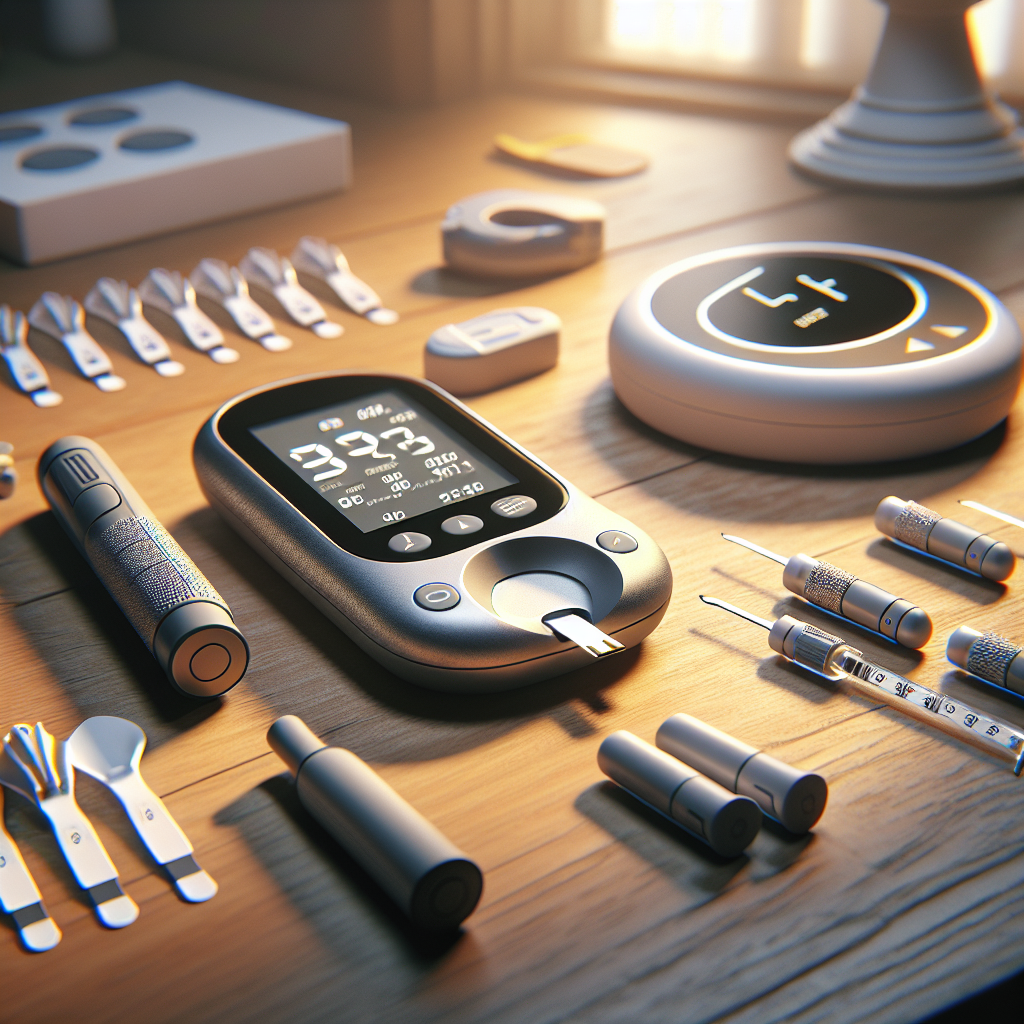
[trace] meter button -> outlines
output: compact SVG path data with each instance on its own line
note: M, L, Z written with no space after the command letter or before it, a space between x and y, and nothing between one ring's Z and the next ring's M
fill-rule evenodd
M413 594L414 601L422 608L433 611L442 611L450 609L459 604L461 597L458 591L450 585L439 583L432 583L419 587Z
M389 548L393 551L404 554L410 554L419 552L428 549L432 542L430 537L421 533L409 532L394 535L388 542Z
M517 518L525 516L536 510L537 506L536 500L531 497L522 495L512 495L500 499L492 503L490 507L492 512L506 518Z
M616 530L610 530L602 533L597 537L597 543L605 550L616 553L628 553L636 550L638 546L637 541L627 533Z
M475 533L483 528L484 524L482 520L476 516L466 515L449 518L442 522L441 529L446 533L453 535L458 535Z

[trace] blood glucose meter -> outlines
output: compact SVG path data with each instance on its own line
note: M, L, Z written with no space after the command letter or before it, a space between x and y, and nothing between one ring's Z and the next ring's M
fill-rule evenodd
M334 373L293 379L252 390L224 404L201 429L194 447L195 468L210 503L260 554L366 652L400 677L435 689L472 692L504 690L557 675L639 643L659 624L671 595L672 577L666 558L655 542L629 521L598 504L441 389L423 380L387 374Z
M609 357L612 380L619 398L638 418L680 440L732 454L792 462L849 463L905 458L943 450L976 438L1002 421L1012 406L1021 376L1021 333L1012 315L988 289L953 269L911 254L856 244L795 242L745 246L702 254L667 267L648 278L625 299L610 330Z

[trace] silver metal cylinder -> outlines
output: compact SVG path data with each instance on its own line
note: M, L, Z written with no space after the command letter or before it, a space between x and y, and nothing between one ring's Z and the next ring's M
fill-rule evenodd
M895 496L888 496L881 501L875 512L875 524L878 530L892 539L994 581L1003 582L1013 573L1017 558L1009 547L972 527L947 518L913 501L906 501Z
M948 638L946 652L948 660L953 664L982 679L1024 696L1024 648L992 632L982 633L970 627L961 626Z
M752 842L760 827L762 816L759 806L746 796L737 795L627 731L621 730L606 737L598 751L598 766L611 779L656 810L675 821L709 845L715 852L726 857L736 856Z
M821 776L799 770L732 737L689 715L677 714L663 722L657 733L656 743L658 747L731 791L752 798L763 812L778 821L794 834L804 834L817 822L824 810L827 799L827 784Z
M344 749L328 747L296 716L284 716L271 725L267 741L295 775L298 797L307 810L386 891L419 928L437 931L455 928L475 909L482 891L483 877L479 867L408 803L355 754Z
M916 649L923 647L931 637L933 626L928 614L914 605L827 562L814 559L802 552L790 557L784 569L783 582L788 589L816 605L894 640L904 646Z

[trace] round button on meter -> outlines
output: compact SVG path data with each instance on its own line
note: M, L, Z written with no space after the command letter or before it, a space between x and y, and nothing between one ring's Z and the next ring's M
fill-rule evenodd
M610 375L619 398L639 419L679 440L736 455L793 462L852 463L906 458L946 449L980 436L1005 418L1013 402L1021 377L1021 333L1012 315L986 288L951 268L911 254L855 244L796 242L746 246L706 253L671 265L651 276L626 298L612 325L609 344Z
M414 602L422 608L433 611L443 611L453 608L459 604L461 597L457 589L449 585L440 583L430 583L417 588L413 595Z

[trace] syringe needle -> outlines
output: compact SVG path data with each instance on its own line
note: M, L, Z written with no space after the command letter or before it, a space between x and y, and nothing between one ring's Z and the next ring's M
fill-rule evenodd
M1007 513L996 510L978 502L971 500L965 500L961 499L958 503L986 514L1020 528L1024 528L1024 520L1013 516Z
M773 623L768 620L755 615L719 599L701 594L699 597L702 602L709 605L723 609L754 624L760 625L767 630L771 630Z
M780 564L785 565L790 561L786 558L750 541L731 534L721 533L721 536L728 541L735 543L775 561Z

